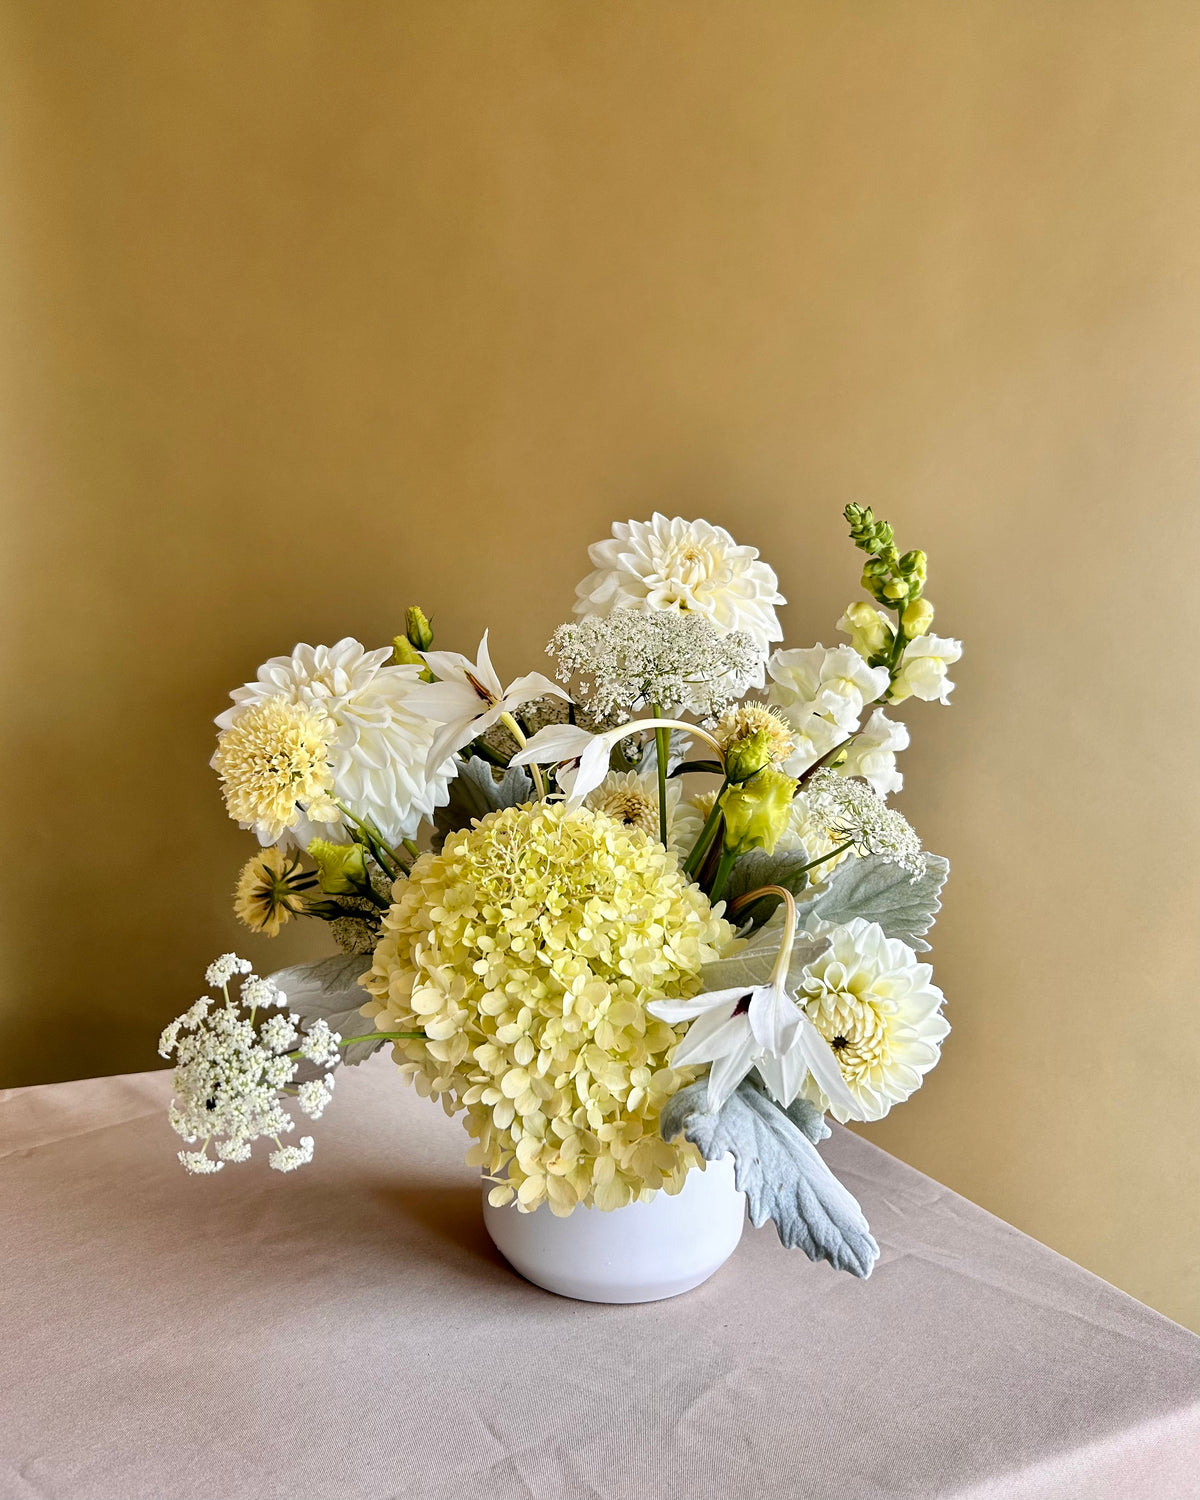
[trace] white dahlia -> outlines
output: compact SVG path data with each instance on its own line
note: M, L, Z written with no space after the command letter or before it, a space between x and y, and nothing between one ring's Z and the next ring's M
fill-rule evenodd
M637 828L656 841L659 835L659 818L657 776L652 765L648 770L609 773L601 784L585 798L585 805L628 827ZM705 815L685 799L679 780L669 780L666 788L667 846L681 861L690 853L703 827Z
M750 635L765 659L771 643L783 638L774 606L785 603L774 571L760 559L756 548L738 545L727 531L702 520L688 521L655 513L650 522L613 523L612 537L592 545L588 551L595 570L577 586L576 614L587 616L606 616L616 609L675 610L701 614L725 634L740 630ZM760 669L755 686L763 683Z
M291 655L273 658L260 666L256 680L233 691L233 706L215 720L222 729L229 729L246 709L274 697L320 709L327 716L334 795L360 817L372 819L389 844L414 835L422 819L448 800L448 784L454 773L452 759L427 776L425 763L438 727L408 703L420 680L419 665L391 665L391 648L369 651L355 639L346 638L331 646L297 645ZM313 823L303 818L283 838L306 847L314 835L337 841L349 836L341 823Z
M857 1107L853 1116L836 1102L831 1104L810 1077L801 1091L814 1103L831 1111L843 1123L850 1118L872 1121L884 1117L894 1103L905 1100L921 1085L923 1076L940 1060L940 1045L950 1028L940 1011L945 996L932 982L932 966L918 961L915 951L901 940L887 938L880 925L857 918L842 926L817 925L814 934L828 937L830 946L821 957L805 966L795 998L832 1048Z

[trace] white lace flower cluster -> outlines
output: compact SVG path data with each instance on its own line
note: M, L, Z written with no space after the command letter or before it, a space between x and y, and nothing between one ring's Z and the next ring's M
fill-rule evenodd
M284 1012L287 999L271 979L253 975L249 961L226 953L206 970L206 983L224 993L223 1005L206 995L163 1030L158 1049L163 1058L176 1057L169 1122L186 1143L202 1142L199 1149L177 1153L187 1171L200 1175L220 1171L226 1162L246 1162L255 1139L272 1138L276 1148L267 1158L272 1169L287 1172L312 1161L313 1137L302 1136L297 1145L284 1145L281 1137L295 1130L295 1122L284 1104L291 1097L305 1116L318 1120L332 1096L335 1079L328 1075L340 1059L340 1036L322 1020L316 1020L302 1036L299 1015ZM293 1085L301 1059L325 1069L325 1075ZM240 1001L231 998L228 985L236 978L240 980ZM258 1012L273 1012L259 1023Z
M864 856L874 854L904 869L915 880L925 872L926 864L920 838L901 813L890 807L868 783L823 769L814 774L806 784L802 793L811 820L826 831L833 844L850 843L855 853Z
M665 712L686 710L711 721L748 691L762 667L757 643L748 631L722 632L703 615L666 609L649 612L623 608L604 616L591 616L557 628L546 651L557 658L559 681L580 680L579 695L591 713L606 720L647 705L656 704Z

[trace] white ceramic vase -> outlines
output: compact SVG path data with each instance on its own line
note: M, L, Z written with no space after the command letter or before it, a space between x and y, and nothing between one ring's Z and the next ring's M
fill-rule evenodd
M530 1213L521 1213L513 1203L497 1209L486 1201L491 1183L483 1184L483 1211L486 1228L495 1246L515 1270L530 1282L559 1295L584 1301L627 1304L661 1300L689 1291L711 1277L732 1254L741 1239L745 1214L745 1195L736 1190L731 1156L691 1171L678 1195L655 1194L651 1201L607 1212L592 1208L577 1208L566 1218L555 1217L545 1205Z

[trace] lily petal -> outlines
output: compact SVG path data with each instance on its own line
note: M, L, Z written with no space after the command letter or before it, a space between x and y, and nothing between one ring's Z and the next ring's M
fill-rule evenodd
M508 710L545 696L554 695L569 702L569 696L562 687L548 679L544 674L534 672L515 679L503 694L503 700Z
M491 661L488 643L489 630L485 630L478 649L477 660L473 674L482 685L497 701L504 696L503 687Z
M778 1055L787 1051L793 1044L801 1012L779 983L754 988L750 1001L748 1016L751 1029L758 1044L770 1054Z
M807 1016L801 1011L794 1047L826 1097L853 1118L861 1118L860 1106L846 1084L833 1049Z
M511 765L552 764L580 758L597 737L576 725L563 725L549 725L538 731L511 760Z

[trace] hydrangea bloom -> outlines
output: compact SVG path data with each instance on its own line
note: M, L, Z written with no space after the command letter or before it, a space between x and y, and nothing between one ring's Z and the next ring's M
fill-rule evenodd
M546 1202L560 1216L582 1203L612 1210L661 1189L675 1193L699 1157L691 1145L662 1141L656 1125L662 1104L694 1074L666 1063L683 1031L648 1014L647 1001L661 997L690 997L701 988L700 970L730 943L732 931L659 843L593 810L543 803L502 810L447 838L440 855L424 855L397 889L366 985L374 1001L364 1008L381 1032L423 1029L427 1040L397 1042L394 1055L422 1093L440 1098L448 1113L461 1110L475 1143L467 1159L498 1179L493 1202L512 1201L527 1212Z

